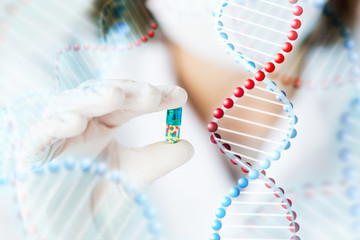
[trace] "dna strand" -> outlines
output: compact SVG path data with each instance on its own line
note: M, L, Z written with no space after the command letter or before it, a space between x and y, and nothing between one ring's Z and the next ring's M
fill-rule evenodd
M1 15L0 24L1 32L0 51L2 56L7 56L6 60L1 59L0 66L3 80L19 80L25 78L20 74L26 72L30 67L32 71L28 74L40 79L45 78L44 69L39 66L36 61L32 61L24 56L31 54L37 54L37 62L46 62L49 56L45 54L46 48L39 43L31 40L28 36L33 29L32 35L35 36L43 37L44 31L40 26L42 25L34 19L29 20L27 13L31 2L23 0L25 1L13 1L5 5L5 9L1 9ZM42 10L38 5L38 2L34 2L31 8L33 14L44 14ZM1 86L4 91L3 93L12 93L12 96L20 97L15 90L10 88L5 86ZM51 31L49 31L50 38L44 37L42 41L56 42L60 42L59 39L51 38ZM33 89L29 81L23 84L30 87L28 89ZM18 30L23 28L27 30L22 31ZM56 6L62 6L61 3ZM21 67L21 71L17 70Z
M360 75L360 66L359 57L352 36L352 29L342 21L327 4L317 4L314 1L314 7L318 13L321 10L323 18L319 24L325 25L328 20L332 26L329 26L335 30L324 32L320 38L314 34L310 35L302 44L302 48L286 73L281 73L281 69L269 75L276 82L281 82L283 86L290 86L296 89L301 88L305 88L311 90L327 90L344 86L351 84L355 84L357 79ZM321 63L317 63L320 58L325 59ZM315 72L314 67L316 65L316 74L312 74ZM298 69L302 69L301 76Z
M8 143L12 141L9 138L6 142L3 137L0 141L1 141L0 148L0 157L3 161L0 161L0 177L6 176L9 171L9 170L14 172L15 168L12 161L5 161L8 159L12 159L12 155L10 149L12 148L12 144ZM13 128L14 127L8 116L8 112L6 108L0 108L0 118L1 122L0 127L0 132L1 136L9 136L9 133Z
M84 44L67 45L62 48L57 50L55 55L53 58L53 82L54 90L58 92L76 87L87 80L91 79L95 79L99 81L106 79L116 63L127 56L128 53L124 53L132 48L126 48L122 46L110 46L96 43L94 44L82 43Z
M1 70L14 79L23 79L14 66L21 66L24 70L29 69L29 76L35 76L39 79L50 89L60 90L76 86L85 80L80 76L95 78L101 76L102 71L106 69L107 61L118 57L118 55L113 56L107 52L117 52L134 48L154 37L157 24L149 12L141 1L98 1L101 3L95 11L91 1L78 1L70 5L65 2L35 0L37 1L15 1L7 4L3 14L8 18L0 19L0 26L2 31L0 49L2 53L10 57L8 61L2 61ZM77 64L82 63L84 64L67 70L76 72L78 77L71 82L66 75L59 73L61 67L67 66L62 58L69 58L69 63ZM38 61L33 61L25 56L37 57ZM90 13L86 17L82 15L84 11ZM66 13L66 21L57 20L63 18ZM68 37L60 36L62 32ZM48 65L53 62L52 69ZM31 84L26 82L31 90ZM84 34L77 34L80 30ZM76 52L83 53L76 56ZM53 78L52 83L47 80ZM71 23L71 28L67 24Z
M359 133L360 106L359 89L359 85L357 81L354 89L355 93L346 111L341 115L340 120L341 126L337 136L340 148L339 153L339 159L344 165L342 172L343 177L349 182L344 194L346 197L349 203L346 210L349 214L350 223L348 223L346 230L351 233L348 239L358 239L360 235L360 190L357 183L359 178L359 164L357 161L359 157L358 147L360 143L358 139ZM350 34L347 44L348 48L352 50L350 61L358 61L358 53L355 51L356 47L355 42ZM352 70L356 75L358 81L359 69L354 67Z
M110 171L106 165L93 163L88 161L75 161L69 158L62 163L55 160L41 168L37 165L29 172L27 158L22 163L16 153L20 152L26 124L31 124L37 120L44 99L49 100L47 96L43 97L39 96L30 97L17 103L6 111L5 119L12 125L11 133L2 136L11 136L7 138L7 143L1 146L2 157L7 157L7 159L2 158L2 162L10 164L25 165L24 171L20 172L17 165L17 173L12 173L16 170L14 166L2 166L7 173L0 176L1 184L0 191L5 194L5 198L9 196L9 191L5 192L11 183L17 192L16 198L20 204L21 216L25 228L26 238L19 235L19 239L74 239L72 234L79 233L78 239L100 239L107 236L127 236L131 239L144 238L148 235L151 239L159 234L160 228L158 224L153 221L155 210L148 205L146 197L133 189L132 183L125 179L116 171ZM101 196L103 190L110 187L111 191L107 191L108 198L100 199L98 209L104 209L109 212L101 212L97 215L84 215L84 204L92 200L91 196ZM40 153L46 149L44 144L38 143L39 148L33 149ZM110 210L103 207L110 205L115 207ZM114 222L121 221L114 227L109 224ZM23 229L16 229L13 233L21 233ZM105 216L110 216L110 220L100 218ZM51 226L45 225L53 218ZM65 216L69 211L73 218ZM93 219L94 223L89 220L84 222L84 219ZM115 220L124 212L120 220ZM90 230L98 232L90 234ZM122 222L124 227L119 228ZM59 230L59 226L65 227ZM125 227L126 223L131 226ZM16 226L15 222L11 227ZM146 225L147 218L149 223ZM69 219L72 219L70 224Z
M352 221L352 217L349 211L352 202L345 196L350 184L348 180L334 180L332 177L330 180L322 182L313 181L310 183L303 184L293 189L289 189L288 193L294 204L294 208L297 212L301 212L298 217L298 221L301 222L301 234L303 239L327 239L331 240L340 239L356 239L356 229Z
M34 166L31 172L18 175L3 181L4 185L9 182L15 182L15 188L27 239L119 239L124 237L128 239L158 239L161 235L161 226L157 220L157 210L150 204L150 200L146 193L133 182L117 170L111 169L104 163L94 163L87 160L77 160L69 158L62 161L55 160L44 167Z
M100 20L99 18L101 33L103 38L108 45L117 45L122 44L130 48L134 46L138 46L142 43L147 42L149 38L153 38L155 34L154 30L157 29L157 24L151 14L146 8L143 0L130 1L128 0L109 0L104 2L101 7Z
M0 47L1 53L7 55L9 60L1 62L1 69L6 78L16 81L23 82L24 86L29 86L29 94L40 91L39 84L46 91L54 89L53 82L48 80L52 78L52 68L51 64L54 51L64 45L65 41L74 42L86 42L87 39L92 37L87 34L92 33L96 34L96 26L91 22L90 18L86 18L77 12L80 7L84 12L92 7L91 2L87 1L78 1L68 5L65 0L60 2L54 1L47 1L37 0L35 1L13 1L7 5L6 9L12 9L5 12L4 16L8 17L0 20L4 26L3 43ZM33 77L37 81L20 81L25 78L24 75ZM83 35L78 34L79 29L83 30L87 33ZM24 96L13 94L13 99L20 98ZM16 89L5 89L9 92L17 93ZM69 27L68 23L72 23L72 28ZM19 72L17 68L22 68ZM63 18L66 13L66 19ZM64 35L68 35L67 39ZM37 86L36 90L34 86Z
M349 183L344 194L349 204L346 210L349 214L351 220L346 229L353 234L347 239L358 239L360 235L359 227L360 219L360 213L359 209L360 203L359 199L360 199L358 183L359 178L360 166L358 161L359 157L359 143L360 105L360 99L357 95L351 102L348 109L341 117L341 128L338 133L338 139L340 144L339 159L344 165L342 171L342 175Z
M56 89L67 89L75 87L86 80L91 79L104 80L110 63L124 56L123 52L138 47L143 43L145 43L155 36L155 31L158 27L150 12L145 8L143 0L131 1L117 0L115 1L98 1L96 6L100 9L94 14L98 21L100 36L100 40L93 43L80 43L67 45L62 48L57 50L54 59L54 76Z
M237 87L234 91L234 96L241 98L235 102L233 97L225 99L223 108L219 108L214 111L214 119L209 125L214 128L209 130L214 130L211 137L211 141L219 146L221 150L234 162L249 171L255 176L259 174L255 169L262 170L268 169L271 165L271 163L280 159L282 151L289 149L291 139L297 136L297 132L295 126L298 120L296 116L293 112L293 107L286 97L285 93L280 91L273 82L266 80L256 85L253 90L245 93L241 88ZM247 80L246 87L251 80ZM275 122L277 126L272 126ZM251 165L253 169L249 169Z
M240 178L236 186L231 188L228 195L221 200L221 206L216 211L216 220L213 221L212 228L214 231L210 239L212 240L247 239L274 239L282 239L299 240L300 238L295 235L299 230L299 225L295 221L298 215L291 209L292 201L286 197L283 189L277 186L274 179L266 177L265 171L262 172L257 180L250 180L246 177Z
M229 158L248 169L248 164L240 158L246 158L261 165L261 169L266 169L270 167L271 162L279 159L281 151L289 148L289 140L297 135L294 127L298 118L293 114L292 105L286 98L286 94L278 89L275 84L266 78L266 74L275 71L275 65L284 62L285 58L284 54L291 51L293 46L290 42L281 43L287 38L291 41L297 40L298 34L293 30L283 30L291 27L295 29L301 28L301 21L296 17L302 14L302 9L299 5L289 8L298 1L284 1L283 5L275 4L270 1L258 1L249 7L250 2L246 1L240 3L228 1L221 1L215 15L215 23L218 28L219 34L225 41L226 46L230 54L234 56L236 61L244 63L248 70L254 74L254 78L246 80L243 87L236 87L233 96L225 99L222 107L215 110L213 121L208 124L208 129L212 134L211 138ZM280 133L281 138L274 141L265 139L264 136L255 136L250 126L260 130L263 135L268 133L265 129L269 129ZM253 120L264 119L273 123L275 118L284 119L288 122L285 129L278 129L265 122L257 122ZM250 144L245 145L240 142L234 142L231 136L222 135L216 132L218 129L227 133L241 136L250 140ZM275 144L275 148L269 152L265 152L260 149L263 142ZM260 21L252 23L243 16L247 11L252 12L256 16L248 16ZM275 9L284 11L278 15L284 18L274 18L267 13ZM280 28L269 27L263 23L270 20L279 22ZM239 109L253 112L251 119L243 119L244 113ZM238 148L246 149L253 152L242 156L235 149ZM224 119L230 119L235 121L231 125L231 129L222 126L226 124ZM254 41L252 49L243 44L243 41ZM287 114L279 114L278 106L282 107ZM260 160L255 157L257 153L263 154ZM256 69L256 66L264 67L264 71ZM248 100L248 98L256 99L257 103ZM239 46L243 48L246 52L240 52ZM250 30L253 26L261 29ZM292 21L287 19L296 16ZM234 29L239 26L244 29ZM279 47L283 52L279 54ZM230 21L227 26L226 20ZM255 94L253 89L258 90ZM273 56L275 60L270 60ZM257 165L255 169L260 169ZM242 36L244 40L237 35ZM264 52L267 48L268 52Z
M2 229L6 228L8 233L4 235L2 231L2 238L8 237L8 239L12 239L16 240L25 239L26 235L24 231L24 227L20 212L19 207L17 200L15 188L15 181L10 181L8 177L4 177L4 174L1 174L0 179L0 204L7 207L0 209L2 218L0 221L0 225Z
M65 46L63 49L58 49L53 59L53 69L54 88L59 91L72 88L77 86L83 82L89 79L101 79L106 66L105 60L108 54L116 54L117 49L113 48L109 49L107 46L103 46L96 44L91 45L89 44L75 44L74 46L70 45Z
M0 116L1 121L0 130L4 139L0 147L1 164L0 173L2 177L9 177L16 173L16 171L26 171L30 169L29 162L32 159L27 155L38 154L47 148L45 146L52 143L54 139L49 134L49 138L45 139L39 142L34 143L37 147L31 150L27 149L24 149L24 139L27 132L31 125L34 124L40 120L45 109L44 101L50 101L52 97L52 92L48 93L40 92L42 93L32 94L16 100L10 106L2 108Z
M266 75L275 71L276 65L284 63L286 54L292 51L294 41L299 38L296 30L301 27L301 22L298 17L302 14L303 10L295 1L283 1L283 3L275 3L271 1L263 0L259 1L220 1L215 14L215 25L220 36L223 40L227 51L236 61L242 63L246 70L253 74L253 78L246 79L243 86L235 88L231 97L225 99L221 108L215 109L213 119L208 125L208 130L211 134L211 141L219 147L221 152L225 154L233 164L239 165L247 176L248 180L268 184L271 193L277 197L273 201L280 197L287 211L283 216L287 216L291 222L290 228L288 222L271 225L264 228L275 229L281 225L280 229L291 229L287 234L283 235L276 231L272 235L259 230L262 226L252 226L257 231L249 232L242 231L241 226L248 226L237 223L243 219L231 219L232 215L247 215L249 211L237 210L226 218L235 229L233 233L226 235L220 234L222 224L219 218L213 222L212 228L216 231L211 237L212 240L229 239L239 239L242 235L246 239L260 239L272 237L282 239L301 239L295 235L300 226L295 222L296 216L291 209L291 201L283 196L284 191L275 185L275 181L268 181L263 170L268 169L274 161L280 160L281 152L290 148L290 140L298 135L295 126L298 120L293 111L293 106L287 98L285 93L278 88L275 83L268 79ZM256 191L247 190L250 195L256 196ZM238 188L235 195L229 195L236 198L240 196ZM226 197L229 201L223 207L230 207L231 199ZM255 205L261 208L262 202L257 203L252 199ZM271 15L275 11L280 12L275 16ZM222 213L221 218L225 217L224 210ZM281 200L276 204L281 205Z
M301 22L298 17L303 13L302 7L298 5L296 0L284 1L280 4L265 0L263 1L220 1L214 15L215 24L218 34L223 41L229 53L238 61L244 63L246 68L254 74L257 81L263 81L265 73L270 73L274 71L277 64L283 63L285 59L284 55L292 51L293 47L293 43L298 37L298 33L295 31L301 27ZM279 17L272 16L271 13L277 11ZM249 63L254 68L249 68Z

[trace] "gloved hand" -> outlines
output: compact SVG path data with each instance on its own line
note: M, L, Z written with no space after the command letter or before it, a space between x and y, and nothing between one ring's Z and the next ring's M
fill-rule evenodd
M123 124L134 117L153 112L180 107L187 101L187 94L182 88L171 86L153 86L128 80L109 80L101 81L89 80L74 89L65 91L52 98L43 115L43 119L31 127L26 135L23 147L22 162L18 164L19 168L29 167L35 163L45 164L55 158L65 158L69 156L82 159L85 157L93 161L106 161L110 167L119 169L139 181L148 184L188 161L193 156L193 146L184 139L175 144L169 144L165 141L156 143L140 148L128 148L121 145L115 139L116 132Z
M17 165L21 169L27 169L34 164L46 164L55 159L53 163L71 158L77 161L85 158L93 162L106 162L110 169L118 169L137 182L138 187L146 186L156 179L185 163L193 156L193 146L184 139L175 144L169 144L165 141L156 143L140 148L130 148L120 145L115 138L118 129L127 121L137 116L148 113L180 107L187 101L187 94L182 88L171 86L154 86L127 80L114 80L100 81L88 80L75 89L65 91L48 100L46 108L42 110L42 119L30 127L23 142L22 162ZM98 180L98 175L92 172L72 171L57 171L53 173L47 173L16 184L21 210L27 231L36 239L43 236L47 239L92 239L96 240L107 239L127 239L128 234L132 234L134 230L142 234L150 234L146 224L143 229L132 222L147 222L143 210L137 201L144 201L134 199L124 184L115 184L111 181Z

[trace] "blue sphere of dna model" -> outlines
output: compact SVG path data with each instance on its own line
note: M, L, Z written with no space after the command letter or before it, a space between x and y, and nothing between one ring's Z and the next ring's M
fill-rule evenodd
M360 189L358 185L360 178L360 164L358 160L360 155L359 149L360 123L360 98L357 96L351 101L349 110L341 116L341 128L338 133L338 138L340 145L339 157L340 161L344 164L342 171L343 176L349 183L349 184L344 194L350 203L348 210L350 214L352 221L350 225L351 231L353 234L352 239L358 239L360 236Z

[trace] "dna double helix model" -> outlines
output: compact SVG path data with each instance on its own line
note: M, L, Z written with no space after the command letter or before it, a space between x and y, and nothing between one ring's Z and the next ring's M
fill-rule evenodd
M360 169L359 158L359 149L360 111L360 101L358 89L346 110L342 115L340 119L340 128L337 137L340 145L339 152L339 159L343 165L341 169L343 177L348 183L343 194L346 199L347 207L345 211L350 220L345 229L352 234L347 239L357 239L360 235L360 200L360 190L358 186Z
M54 159L48 164L29 165L27 158L19 158L18 154L24 145L24 137L28 128L43 116L45 103L50 103L58 92L75 87L89 79L104 79L102 74L107 68L107 61L136 48L155 36L157 25L150 13L139 1L107 1L94 16L94 22L97 22L100 29L98 38L89 41L68 29L55 18L49 18L56 29L69 32L75 39L70 39L67 45L49 34L37 24L38 19L48 19L49 15L44 9L66 9L69 18L77 19L80 25L94 30L90 22L84 22L71 7L61 2L40 0L28 2L15 2L7 6L10 19L6 21L7 30L4 37L4 43L11 40L24 41L15 28L24 23L28 29L52 43L55 48L50 51L56 53L52 56L45 56L49 51L32 42L22 43L30 50L39 53L45 61L52 62L53 91L40 91L14 101L9 107L1 109L1 122L0 131L6 142L0 146L1 157L0 192L2 196L12 192L17 206L20 223L23 227L25 234L18 239L123 239L162 239L161 225L157 221L157 213L144 189L138 186L123 174L107 165L74 158L62 159ZM31 154L40 154L47 151L46 147L53 143L49 138L42 141L32 143ZM28 62L34 71L43 71L6 44L1 46L12 55L18 55L20 62ZM29 18L35 12L39 18L34 20ZM86 6L90 4L85 1L79 1ZM61 107L61 102L53 107ZM26 171L16 171L20 167Z
M288 65L286 71L275 71L270 74L270 78L279 83L287 89L291 88L298 89L302 88L316 92L339 89L351 85L355 85L360 75L360 63L356 51L355 42L351 33L351 27L346 24L339 18L325 1L314 1L311 3L307 3L307 11L314 15L320 15L322 19L322 24L329 22L327 30L322 32L322 37L320 38L315 34L310 34L302 43L295 55L297 59L292 59L291 65ZM317 61L321 58L325 61ZM304 4L310 1L303 1ZM325 49L323 46L329 46ZM306 55L306 61L304 60Z
M243 175L222 199L219 207L215 211L215 219L211 226L214 232L209 238L213 240L228 239L283 239L300 240L298 233L300 228L297 214L293 209L293 204L301 204L301 200L278 185L273 177L267 175L266 171L280 160L282 153L290 148L292 139L297 135L296 126L298 119L286 94L273 79L281 79L281 84L298 88L302 87L327 89L342 85L346 82L354 83L359 75L359 59L354 51L354 44L349 33L339 20L333 17L331 11L325 7L324 14L331 18L334 24L338 29L341 39L329 54L329 59L336 56L337 62L350 61L347 67L342 68L340 63L329 73L326 68L330 61L322 62L317 73L308 79L292 78L291 73L295 74L302 65L303 55L310 53L314 58L322 53L320 49L306 47L297 55L299 60L288 69L284 70L298 39L298 32L302 24L300 18L303 11L297 0L283 0L279 1L263 0L221 0L214 12L215 28L228 53L248 72L244 78L239 80L239 86L235 86L232 95L225 99L221 107L215 109L213 119L208 125L208 130L212 133L210 139L220 150L232 164L241 169ZM14 178L0 178L0 184L5 185L14 184L26 235L31 239L56 239L52 234L59 230L58 240L71 235L75 228L80 230L75 239L100 239L105 236L126 236L130 239L157 239L160 235L160 228L155 219L155 211L148 203L146 196L126 182L117 171L111 171L107 166L83 161L79 162L67 158L64 162L55 161L44 167L34 166L28 174L20 174ZM108 60L136 48L154 37L157 25L148 11L137 1L106 1L99 13L97 21L100 28L100 42L91 43L76 39L67 45L60 44L53 59L53 74L55 90L61 90L71 88L90 78L106 78L102 75L106 70ZM350 202L349 211L353 221L350 225L355 240L359 235L359 190L357 186L357 154L360 99L355 97L348 112L342 118L343 129L339 133L338 138L344 146L339 153L339 158L345 163L344 176L350 183L347 187L346 196ZM98 210L108 203L109 199L92 199L94 188L90 186L83 188L86 192L83 196L77 196L74 189L87 179L95 179L93 183L100 192L110 190L121 185L120 189L131 198L123 205L110 203L116 207L115 211L107 212L97 215ZM75 225L60 221L71 214L70 221L83 217L84 206L90 207L94 221ZM110 222L123 217L121 212L135 204L135 211L125 214L129 228L114 229ZM21 144L23 133L20 129L9 144L1 146L5 153ZM0 128L2 133L12 128L28 125L30 123L14 122L11 115L7 123L11 128ZM40 227L48 216L48 210L53 210L54 217L45 228ZM61 184L65 178L74 179L74 185L69 186ZM103 226L98 225L97 220L105 216L110 216ZM313 1L314 7L322 10L324 1ZM53 189L47 189L46 181L58 182ZM42 194L47 191L52 192L41 205ZM101 234L92 234L90 226L94 226ZM17 10L11 7L8 12L16 17ZM310 75L311 70L306 68L303 71L305 76ZM36 13L47 15L35 5ZM29 112L33 109L39 110L38 105L30 105ZM326 239L325 235L317 232L314 236ZM53 7L64 7L60 2L56 2ZM37 112L32 112L29 116L36 118ZM23 1L24 6L31 7L30 3ZM55 230L59 220L63 225ZM317 39L308 38L306 42L312 42ZM315 210L314 215L323 221L319 215ZM302 225L307 229L312 228L308 224ZM327 42L329 37L325 36L322 42ZM20 23L26 20L22 15ZM69 208L69 202L76 204ZM68 209L73 209L72 214L68 213ZM21 39L14 34L13 39ZM59 203L59 199L64 199L63 203ZM310 59L308 66L313 64ZM2 114L7 117L8 112ZM5 156L11 158L16 156Z
M215 24L220 38L224 41L227 52L233 56L236 62L242 63L246 70L253 74L253 78L247 79L242 87L236 87L232 96L224 100L223 106L214 110L214 118L208 125L208 129L211 134L210 140L219 147L221 151L234 165L238 165L247 176L240 178L236 186L230 189L229 195L225 196L215 214L216 218L212 224L213 234L209 239L301 239L296 234L300 228L296 221L297 215L292 209L292 201L285 196L285 191L276 185L274 179L266 177L266 171L273 162L280 160L282 151L289 149L291 139L297 135L295 128L298 119L293 113L293 107L286 97L285 93L277 88L275 83L267 79L279 77L274 66L285 61L284 55L292 50L292 43L298 36L296 31L302 23L297 18L302 12L296 1L283 1L283 5L269 1L220 1L215 16ZM306 85L310 90L317 86L321 89L338 88L347 81L354 85L359 75L359 61L350 31L332 11L328 5L321 5L324 16L330 20L339 33L340 38L334 45L316 74L310 75L315 79L324 79L317 82L296 78L293 83L284 77L281 82L284 86L291 84L295 89ZM349 150L349 145L358 144L356 126L356 106L358 107L358 97L352 103L352 111L341 118L344 127L352 131L342 130L337 138L347 143L347 147L340 151L340 158L349 165L344 170L344 176L352 181L346 193L353 203L348 214L334 211L347 221L350 214L355 220L348 232L342 228L336 233L328 235L324 232L334 233L323 228L317 231L305 223L305 237L314 236L326 239L333 238L340 233L347 237L351 233L358 234L359 224L359 190L354 181L357 175L354 150ZM305 47L297 61L285 74L297 71L305 54L311 53L312 61L321 54L322 49ZM291 11L290 7L286 9L286 4L294 4L293 10L294 20L282 13L278 9L267 12L266 9L279 8ZM282 30L281 24L277 24L273 18L281 22L291 23L292 30ZM323 216L324 212L318 211L316 206L308 210L313 211L313 215ZM330 41L331 35L325 35L322 41L324 43ZM331 200L331 208L336 208L337 200ZM310 68L304 68L302 73L306 77ZM287 34L288 42L278 36ZM340 197L343 205L348 205L341 195ZM304 43L315 41L311 36ZM328 67L330 63L335 65L330 72ZM282 52L270 49L282 47ZM335 55L338 60L337 64L332 63ZM277 12L276 16L270 14L270 12ZM271 116L277 120L269 120Z
M160 237L162 228L157 219L157 210L152 206L149 198L142 188L138 186L118 170L112 169L103 163L97 163L84 159L68 158L62 161L55 159L45 166L34 165L31 171L10 177L1 178L1 188L11 190L18 206L18 214L23 226L25 239L102 239L106 238L117 239L125 237L129 239L156 239Z
M252 75L244 81L243 86L235 87L233 95L225 99L222 107L215 109L213 119L208 125L208 129L211 134L211 139L234 165L239 166L246 175L239 180L235 187L231 188L229 194L222 199L221 205L216 211L216 217L211 226L214 231L210 238L211 240L230 239L285 239L298 240L299 225L296 221L297 215L292 209L292 201L286 197L284 190L276 184L275 180L266 176L265 170L270 168L272 163L280 160L282 151L290 148L290 142L297 134L295 127L298 120L293 111L293 105L287 98L285 92L281 91L267 76L275 71L278 65L282 64L293 49L294 43L298 38L298 29L302 26L299 18L302 14L303 10L296 0L276 2L264 0L254 1L227 1L220 1L214 15L216 29L225 46L227 52Z
M342 164L341 169L342 177L348 184L343 189L342 193L345 198L342 204L346 206L345 212L348 217L346 226L342 228L349 233L348 239L358 239L360 236L360 189L358 186L360 170L359 158L360 154L359 149L360 111L360 87L358 82L354 81L355 83L353 91L348 94L351 96L350 101L348 106L344 106L345 111L341 115L339 119L340 127L337 133L337 140L339 145L338 152L338 158ZM348 40L344 44L349 50L349 60L352 64L351 70L357 81L359 79L359 55L356 50L356 45L350 33L346 31L343 26L341 31L348 35ZM344 24L334 16L335 21L338 21L340 26ZM330 16L332 11L327 11Z
M346 196L346 192L350 185L349 181L345 180L339 180L332 179L321 182L316 182L312 181L308 183L300 184L294 188L288 189L288 196L292 199L298 213L299 213L298 220L301 224L301 235L302 239L310 239L314 238L323 239L356 239L357 233L354 223L354 219L351 212L349 210L351 206L349 199Z
M99 1L99 12L93 13L95 21L99 27L99 36L100 41L97 39L91 43L81 40L81 42L66 45L56 50L56 53L53 59L54 85L57 90L62 90L72 88L77 86L86 80L91 79L103 80L106 77L104 75L109 68L108 64L115 59L127 54L131 50L140 46L155 37L155 30L159 27L151 14L144 5L142 0L132 1L122 0L110 1Z

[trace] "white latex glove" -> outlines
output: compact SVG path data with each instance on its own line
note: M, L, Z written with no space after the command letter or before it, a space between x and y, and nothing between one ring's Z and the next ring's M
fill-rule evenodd
M101 81L88 80L75 89L65 91L44 102L48 106L43 109L34 107L34 111L43 111L42 120L31 126L22 144L23 150L20 162L17 167L27 169L34 164L45 164L53 161L59 163L70 158L76 161L85 159L95 162L106 162L110 169L118 169L134 180L141 189L148 184L188 161L193 156L193 146L184 139L175 144L169 144L165 141L140 148L128 148L120 145L115 139L117 130L127 121L137 116L153 112L180 107L187 101L187 94L182 88L171 86L154 86L127 80L113 80ZM142 229L132 222L123 219L132 219L136 222L144 222L143 211L124 189L122 185L117 185L111 182L97 181L96 175L75 171L66 172L62 170L57 173L47 174L16 184L18 195L21 200L26 195L25 201L20 201L20 206L26 227L35 240L37 236L33 234L38 232L41 236L51 240L76 239L80 240L123 239L128 239L126 234L134 228L142 234L146 234L148 227ZM32 212L37 214L27 214Z
M18 168L28 167L35 163L45 164L55 158L65 158L69 156L82 159L87 158L93 161L106 161L110 167L119 169L139 181L148 184L188 161L192 156L194 151L192 145L184 140L174 144L169 144L165 141L156 143L140 148L128 148L120 145L115 139L116 132L123 124L132 118L148 113L169 109L177 108L185 104L188 95L182 88L174 86L153 86L128 80L111 80L101 81L89 80L74 89L65 91L56 96L51 100L42 120L31 127L24 141L24 151L22 155L22 162L18 164Z

